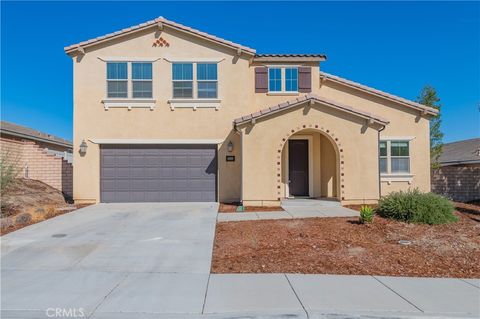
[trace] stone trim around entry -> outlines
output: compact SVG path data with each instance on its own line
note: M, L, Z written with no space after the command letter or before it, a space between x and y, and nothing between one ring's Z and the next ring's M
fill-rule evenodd
M338 137L335 137L335 133L330 129L318 124L304 124L292 129L284 136L279 144L279 148L277 149L276 166L277 195L278 195L277 199L279 202L282 198L281 196L281 192L282 156L282 151L286 143L291 136L300 132L307 129L312 129L316 130L325 135L329 137L330 141L334 142L338 152L339 160L339 181L337 181L340 186L339 192L341 193L336 196L343 201L345 198L344 169L344 158L343 149L339 140Z

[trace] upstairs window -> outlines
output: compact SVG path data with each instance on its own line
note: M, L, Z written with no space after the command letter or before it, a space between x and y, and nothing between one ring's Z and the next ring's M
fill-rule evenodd
M381 141L379 145L380 165L380 173L385 174L401 174L410 173L410 161L409 148L410 144L409 141Z
M200 99L214 99L218 98L218 86L217 63L173 63L172 66L173 94L173 98L186 99L191 99L195 98Z
M134 62L136 63L132 63L132 94L133 98L152 98L152 63L140 63Z
M281 92L282 90L282 75L281 77L282 69L280 68L269 68L269 91L272 92Z
M298 93L298 67L269 67L269 73L268 71L269 79L269 92L288 93Z
M288 92L297 92L298 90L298 68L285 68L285 91Z
M107 98L128 98L128 79L127 62L107 62Z
M197 63L197 78L198 98L217 98L217 63Z
M193 63L174 63L172 68L173 72L172 76L173 82L173 98L193 98Z

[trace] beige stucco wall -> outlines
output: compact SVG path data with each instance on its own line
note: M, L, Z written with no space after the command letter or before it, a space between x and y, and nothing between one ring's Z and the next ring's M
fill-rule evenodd
M335 190L340 186L317 171L316 177L319 182L322 196L338 196L353 200L376 199L378 195L377 130L370 128L361 133L361 119L332 109L315 107L306 115L297 110L272 118L259 121L249 134L242 128L243 136L233 131L232 126L233 119L294 98L295 96L275 96L254 92L254 65L250 64L251 56L244 53L238 58L236 50L167 28L161 34L154 28L85 49L86 54L81 58L73 57L74 77L74 197L77 201L100 201L100 172L99 145L91 141L98 139L218 139L225 142L218 145L218 169L219 201L234 201L242 198L269 202L278 200L275 171L275 160L280 142L292 126L306 124L328 125L341 138L345 159L344 194L335 194ZM411 183L383 183L382 193L399 188L416 187L429 191L428 120L418 116L418 112L385 100L358 93L352 89L329 82L320 85L318 68L312 63L312 89L314 93L387 118L391 122L380 135L385 136L414 136L411 145L411 166L414 177ZM153 65L153 97L156 101L154 109L142 108L112 108L105 110L102 101L106 96L106 58L155 58ZM221 109L171 109L168 100L172 98L171 59L218 59L218 89ZM225 162L226 144L231 140L234 144L235 162ZM322 142L323 135L314 135L314 142L318 147L317 158L328 144ZM151 44L160 35L170 43L169 47L155 47ZM78 152L81 141L86 140L88 144L87 153L82 157ZM330 159L324 161L319 170L332 171ZM260 163L264 171L255 166Z
M307 134L312 130L320 131L337 145L335 147L338 151L339 170L337 172L340 182L340 199L345 202L361 201L368 202L377 200L379 195L378 186L378 161L371 160L378 157L378 136L377 127L368 127L365 120L352 115L317 104L311 106L299 107L278 113L270 118L257 121L256 125L246 124L241 127L243 135L243 171L248 173L248 179L245 174L242 188L244 205L277 205L279 200L285 196L285 186L284 169L282 169L282 151L286 142L293 134ZM324 182L329 179L325 178Z

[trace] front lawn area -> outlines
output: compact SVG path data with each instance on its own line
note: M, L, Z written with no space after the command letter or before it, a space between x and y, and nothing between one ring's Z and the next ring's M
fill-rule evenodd
M390 220L375 215L374 224L358 224L358 218L316 218L289 220L265 220L217 223L212 268L212 273L303 273L412 276L472 278L480 278L480 206L472 205L458 204L456 214L459 218L458 222L449 224L431 226L423 224L412 224ZM407 245L400 244L399 240L407 240L411 243Z

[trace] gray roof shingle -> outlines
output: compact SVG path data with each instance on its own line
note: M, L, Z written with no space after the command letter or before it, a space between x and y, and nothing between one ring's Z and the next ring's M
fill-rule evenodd
M465 140L449 143L444 144L443 148L443 152L439 159L439 163L442 165L467 164L470 163L480 163L480 138L471 139Z
M27 127L4 121L1 121L0 126L0 131L2 134L6 134L24 138L27 139L38 140L49 143L53 144L67 147L72 148L72 142L62 138L52 135L35 130L31 128Z

